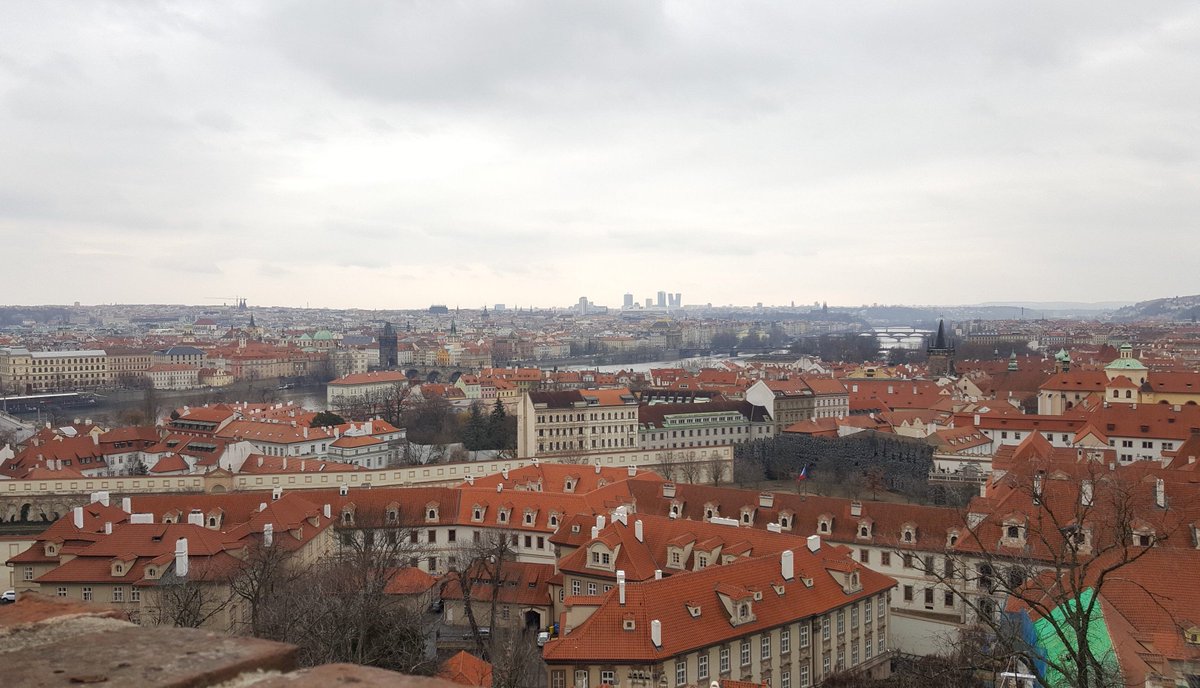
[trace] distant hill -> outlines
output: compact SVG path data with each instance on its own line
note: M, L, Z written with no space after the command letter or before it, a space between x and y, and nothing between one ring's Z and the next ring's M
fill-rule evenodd
M1118 309L1112 313L1113 319L1126 321L1145 320L1185 321L1194 322L1200 319L1200 295L1192 295L1164 298L1140 302Z

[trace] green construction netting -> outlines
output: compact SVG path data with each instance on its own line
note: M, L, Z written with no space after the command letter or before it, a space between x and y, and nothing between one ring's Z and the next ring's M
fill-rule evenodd
M1056 662L1067 661L1057 659L1066 653L1066 646L1055 627L1063 631L1073 651L1080 645L1071 627L1069 619L1087 609L1094 596L1094 589L1088 588L1076 598L1056 607L1049 617L1040 619L1033 623L1038 645L1046 658ZM1088 619L1087 642L1094 656L1109 667L1114 676L1119 669L1110 635L1103 617L1101 605L1097 602L1092 608ZM1047 665L1044 678L1045 688L1055 688L1071 685L1060 673L1051 666Z

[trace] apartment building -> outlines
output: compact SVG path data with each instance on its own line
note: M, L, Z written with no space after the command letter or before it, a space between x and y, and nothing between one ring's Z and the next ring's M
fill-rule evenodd
M745 394L746 401L766 408L775 424L775 434L781 433L783 429L798 422L818 418L847 416L850 412L849 393L841 381L831 378L797 377L785 380L759 380L749 387Z
M736 444L756 439L765 439L774 436L775 425L766 408L746 401L727 401L721 400L704 403L673 403L641 405L638 410L639 447L645 449L674 449Z
M611 389L575 390L552 392L527 392L518 408L517 421L518 435L517 439L518 457L525 458L544 455L581 454L594 451L638 448L638 399L626 388Z
M7 393L19 394L101 388L111 386L112 378L108 365L106 352L102 350L50 351L33 351L18 347L0 347L0 389Z
M814 535L800 547L765 556L746 558L692 572L638 582L627 582L623 571L618 571L616 586L606 594L567 598L559 626L566 632L542 648L551 688L605 686L696 686L719 680L743 681L789 688L808 688L839 671L854 671L877 678L889 673L890 628L888 595L896 581L856 563L843 548L824 544Z

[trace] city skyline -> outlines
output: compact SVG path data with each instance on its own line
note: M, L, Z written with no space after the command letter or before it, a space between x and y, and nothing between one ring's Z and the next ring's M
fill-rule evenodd
M513 5L278 5L8 4L0 15L0 234L20 259L5 261L5 303L198 303L238 293L254 303L379 308L528 303L567 306L583 295L615 308L626 291L644 298L667 286L690 303L975 303L1003 300L1136 301L1196 292L1183 266L1200 259L1193 233L1200 197L1195 177L1197 102L1187 94L1200 74L1200 12L1182 1L1149 7L1089 3L1028 10L1002 3L865 6L852 13L812 6L533 2Z

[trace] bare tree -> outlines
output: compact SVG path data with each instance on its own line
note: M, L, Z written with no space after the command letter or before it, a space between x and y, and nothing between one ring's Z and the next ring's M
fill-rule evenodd
M172 572L165 574L148 594L152 600L147 608L148 614L143 617L143 621L155 625L197 628L204 626L230 608L233 600L225 581L207 580L202 571L194 562L190 577L181 577Z
M461 545L455 559L462 567L442 584L456 584L462 592L464 611L477 654L489 662L495 656L493 644L498 636L493 633L497 628L497 607L504 589L503 584L506 565L516 559L515 540L518 535L515 531L497 529L477 532L477 540ZM487 604L486 617L480 622L475 605L477 601ZM489 629L489 633L485 635L483 628Z
M256 583L246 582L247 591L266 589L269 579L278 584L280 572L289 582L283 593L266 597L258 619L266 637L296 644L301 648L301 662L308 665L338 662L358 663L409 673L430 674L436 667L436 659L425 651L431 628L423 610L410 608L399 596L388 594L388 585L403 569L414 564L427 549L414 538L415 529L403 523L398 508L371 509L362 507L348 510L336 529L337 549L332 555L294 574L268 554L259 560L263 574Z
M706 464L708 480L714 486L718 487L726 481L729 471L725 461L718 457L714 457Z
M699 483L703 476L703 465L689 457L678 463L678 473L681 482L692 484Z
M1183 504L1166 502L1163 483L1139 479L1141 469L1111 469L1089 460L1066 471L1031 471L1026 475L1007 474L996 489L1011 490L1006 512L973 511L968 507L959 541L948 547L938 563L933 556L918 559L918 567L941 588L961 600L971 625L988 636L990 642L977 644L985 649L976 659L980 669L995 670L997 666L1018 666L1030 671L1043 662L1047 672L1041 684L1047 688L1106 688L1126 685L1114 657L1091 629L1100 616L1099 600L1109 580L1122 579L1121 572L1151 551L1152 546L1164 546L1182 525ZM1062 648L1057 652L1045 652L1026 641L1030 634L1009 614L998 614L1001 605L1027 610L1030 618L1038 618L1036 646L1050 643Z
M265 636L270 630L268 620L273 609L285 607L293 585L303 577L303 568L292 564L292 552L281 546L275 545L267 546L259 539L244 549L241 555L245 562L230 579L230 587L235 598L241 601L249 618L249 633L257 637Z

